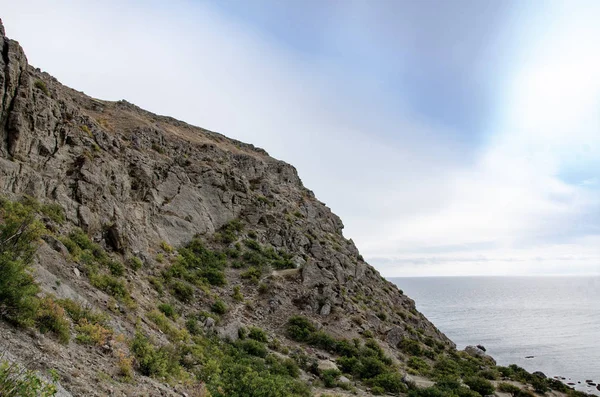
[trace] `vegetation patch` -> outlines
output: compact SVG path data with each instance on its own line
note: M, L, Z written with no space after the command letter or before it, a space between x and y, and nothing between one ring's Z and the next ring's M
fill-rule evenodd
M48 397L55 396L57 392L57 388L55 384L58 379L55 373L52 374L52 379L49 383L41 379L36 372L25 369L14 363L4 360L0 362L0 396L7 397Z

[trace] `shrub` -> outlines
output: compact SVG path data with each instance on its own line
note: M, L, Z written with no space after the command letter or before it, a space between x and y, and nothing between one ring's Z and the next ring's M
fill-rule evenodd
M248 354L259 357L266 357L267 353L267 350L264 344L252 339L246 339L244 340L240 340L236 342L236 347Z
M218 314L221 315L226 313L228 309L226 305L223 301L218 299L218 300L215 301L211 307L211 309L213 312Z
M161 241L160 245L162 250L169 254L173 252L174 250L172 246L170 245L165 241Z
M46 95L49 96L49 91L45 82L39 79L35 81L34 86L40 90Z
M142 268L143 264L142 260L139 257L133 256L129 258L127 262L130 267L134 270L136 271Z
M266 343L268 340L267 335L265 331L259 328L255 327L250 327L249 331L248 332L248 337L257 341L260 342Z
M44 228L35 218L33 207L0 199L0 218L2 222L0 226L0 318L4 318L15 324L23 326L28 326L33 324L37 308L38 300L36 296L39 289L28 270L37 247L37 241L43 232Z
M47 297L41 300L39 309L36 318L36 324L41 333L51 332L56 335L61 343L68 343L70 336L70 324L65 315L65 310L60 306L50 297Z
M156 310L154 310L148 313L148 318L157 325L158 328L172 340L177 341L181 341L186 340L189 336L185 329L180 329L174 324L162 313Z
M466 377L464 380L465 384L469 386L470 389L484 396L494 394L495 389L491 382L486 379L482 377L473 376L471 377Z
M258 281L262 275L262 271L258 268L257 268L253 266L247 270L239 275L244 279L248 279L254 282L258 282Z
M100 324L96 324L88 322L88 320L84 318L74 327L78 334L75 339L80 343L84 344L101 346L106 344L112 336L113 333L111 329L106 328Z
M456 361L452 360L447 357L443 357L436 362L434 366L433 372L435 377L439 378L443 378L456 377L460 376L460 368Z
M411 339L405 338L399 343L399 348L406 353L413 356L420 356L424 353L419 342Z
M308 343L314 346L328 351L335 352L337 345L337 341L330 335L322 331L317 331L312 333L308 340Z
M337 385L337 380L341 373L339 370L335 369L329 369L321 372L320 376L324 383L325 387L330 388L336 387Z
M358 369L358 374L360 378L365 379L372 378L376 376L384 373L388 371L388 367L386 364L376 357L362 357L360 360L360 365Z
M169 365L169 360L165 352L151 344L147 337L139 332L137 332L131 344L131 350L135 357L140 371L143 375L150 376L158 376L162 377L166 376Z
M290 338L297 341L303 342L308 341L312 333L314 333L316 330L315 326L306 317L298 316L293 316L288 319L287 326L287 333Z
M170 318L175 318L176 316L176 312L172 305L171 305L167 303L162 303L158 305L158 307L159 311L163 313L166 316Z
M124 275L125 273L125 268L123 264L122 263L118 261L108 260L106 263L112 275L119 277Z
M219 233L214 236L218 238L217 239L226 244L231 244L237 240L237 235L242 231L244 226L242 222L238 219L234 219L227 224L222 227Z
M54 222L62 225L65 221L65 217L63 207L58 204L52 203L50 204L45 204L40 207L40 212L46 216Z
M124 281L120 280L113 276L108 274L94 274L94 273L90 275L90 283L95 287L118 299L118 300L128 302L126 301L130 301L130 296Z
M164 272L164 276L168 278L177 278L185 280L196 285L201 285L206 283L217 286L222 286L226 284L226 279L223 270L226 265L226 254L214 252L205 248L202 242L198 239L193 239L190 243L179 249L179 255L176 262L168 269Z
M78 323L82 320L86 320L91 323L104 325L108 322L108 318L103 312L95 311L88 307L85 307L78 303L70 299L63 299L56 302L62 307L75 323Z
M125 380L129 381L133 379L133 358L125 354L121 350L118 353L118 361L117 365L119 370L119 375L125 379Z
M296 268L296 266L292 260L288 258L280 258L271 262L271 266L276 269L279 270L291 269Z
M533 387L535 391L536 392L540 394L545 394L549 389L547 382L546 384L546 379L542 378L543 377L533 375L531 379L530 383Z
M195 335L200 335L202 332L202 328L199 323L197 319L195 317L191 317L186 320L186 328L190 334Z
M190 284L183 281L174 281L171 286L173 294L176 298L185 303L188 303L192 301L194 296L194 289Z
M519 393L521 389L518 387L512 384L504 382L500 382L497 387L498 391L505 393L509 393L510 394L515 395Z
M0 396L7 397L48 397L55 396L57 392L55 383L57 380L54 374L52 382L45 382L33 371L22 368L18 365L7 361L2 361L0 364Z
M402 380L402 376L396 372L386 372L388 373L383 373L369 380L368 383L371 387L379 387L386 392L395 394L404 393L407 391L407 387Z
M478 375L486 379L491 380L495 380L499 379L500 375L500 374L497 370L493 369L486 369L481 371L480 371Z
M233 289L233 294L232 296L234 300L238 302L242 302L244 299L244 298L241 292L240 288L241 287L236 285Z
M244 240L244 245L252 250L259 252L261 251L261 247L259 243L255 240L251 239L248 239Z
M408 367L415 369L418 372L422 374L426 374L429 370L430 368L428 364L422 359L418 357L410 357L408 361Z

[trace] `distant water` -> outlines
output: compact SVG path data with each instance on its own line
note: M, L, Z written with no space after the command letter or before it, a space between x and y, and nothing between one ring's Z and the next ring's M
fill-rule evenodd
M600 394L596 389L585 387L585 379L591 379L596 383L600 382L600 277L429 277L425 278L390 278L394 283L416 302L417 308L461 349L468 345L483 344L500 365L516 364L530 371L542 371L548 376L561 376L582 382L578 390Z

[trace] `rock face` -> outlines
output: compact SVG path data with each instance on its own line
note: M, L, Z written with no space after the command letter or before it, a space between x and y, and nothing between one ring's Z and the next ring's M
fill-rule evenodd
M259 324L278 333L290 314L301 313L311 317L334 335L355 337L368 330L394 350L404 337L410 337L406 327L453 349L454 344L415 309L415 304L363 260L353 242L343 237L341 220L309 190L304 187L294 167L269 156L264 150L176 120L147 112L126 101L112 102L97 100L62 85L50 75L28 65L24 52L17 42L6 37L0 21L0 180L0 195L12 197L27 195L47 203L57 203L64 210L68 224L79 227L114 255L135 255L143 259L144 271L159 267L155 253L161 242L178 248L196 236L210 236L232 220L239 219L251 228L261 244L292 254L298 269L284 276L274 277L268 294L251 315L230 316L219 330L230 338L237 338L238 321ZM73 290L81 292L85 282L78 269L66 261L46 270L62 276L63 284L72 284ZM49 240L46 244L55 250L65 249L59 242ZM151 290L141 280L130 280L140 284L140 291Z

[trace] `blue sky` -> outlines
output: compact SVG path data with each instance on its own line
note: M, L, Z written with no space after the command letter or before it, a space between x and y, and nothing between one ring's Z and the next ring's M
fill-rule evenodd
M68 85L101 99L126 99L154 112L170 115L265 148L273 155L296 166L305 183L345 221L345 236L353 239L366 258L386 276L442 275L600 274L600 50L600 3L593 1L360 0L218 1L150 1L0 0L0 10L8 35L20 41L33 65L41 67Z

